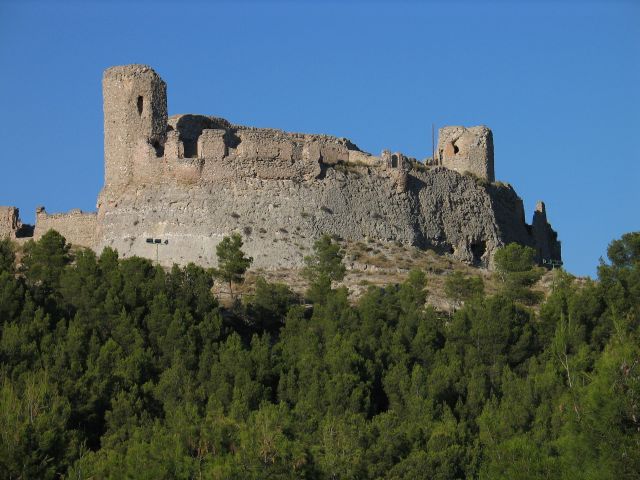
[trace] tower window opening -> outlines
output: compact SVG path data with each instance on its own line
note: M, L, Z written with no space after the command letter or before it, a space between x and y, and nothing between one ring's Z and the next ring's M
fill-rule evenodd
M137 101L137 106L138 114L141 115L142 115L144 103L143 96L138 96Z
M184 151L184 158L197 158L198 154L197 149L197 139L188 139L183 139Z

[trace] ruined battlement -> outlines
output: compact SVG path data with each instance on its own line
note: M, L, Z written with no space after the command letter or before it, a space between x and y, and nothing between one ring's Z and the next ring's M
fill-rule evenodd
M161 157L166 137L167 125L167 107L166 84L150 67L143 65L128 65L109 68L104 73L103 77L105 148L105 186L129 184L133 177L136 160L141 161Z
M73 209L66 213L62 213L48 214L43 206L36 208L36 225L33 233L33 237L36 241L49 230L55 230L65 237L69 242L76 246L91 248L96 246L97 214L93 212L86 213L79 209Z
M349 139L317 134L292 133L274 129L235 125L223 118L192 114L167 116L166 83L150 68L142 64L110 68L105 72L103 82L105 125L105 188L118 188L131 184L168 183L175 181L188 184L255 178L267 180L286 179L304 181L312 180L321 175L323 167L347 163L385 170L409 168L409 164L401 153L382 152L378 157L362 151Z
M494 181L493 134L486 126L440 128L437 153L426 163L386 149L374 156L346 138L243 126L215 116L188 114L167 116L167 86L157 73L144 64L109 68L103 75L104 115L105 183L97 202L97 214L74 210L65 214L49 214L42 208L37 211L34 238L38 238L51 228L60 231L70 243L100 251L106 246L117 249L122 257L135 255L157 259L164 265L194 263L215 267L215 246L226 236L234 232L242 234L246 253L254 257L254 267L269 269L300 266L317 238L326 233L353 242L374 240L433 250L479 266L490 266L496 249L512 241L536 248L538 260L560 259L560 242L547 220L545 206L539 203L531 224L526 223L523 203L511 186ZM16 210L0 209L0 235L10 236L22 228ZM146 238L161 238L163 246L150 249Z
M467 128L460 126L449 126L439 129L437 159L438 164L462 174L469 173L491 182L495 181L493 135L490 129L485 126L479 126Z
M64 236L68 242L75 246L93 248L97 245L97 213L93 212L87 213L75 208L67 213L48 214L43 206L36 208L36 225L25 224L21 221L18 207L0 207L0 239L7 238L21 243L32 239L37 240L50 230L55 230Z

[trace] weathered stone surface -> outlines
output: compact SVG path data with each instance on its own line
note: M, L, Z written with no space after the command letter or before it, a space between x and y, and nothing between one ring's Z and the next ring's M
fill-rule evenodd
M120 150L122 158L111 157L107 170L124 165L133 166L129 182L107 181L99 200L97 247L112 246L125 255L155 256L155 247L145 242L148 237L169 240L159 248L159 258L164 264L194 262L207 265L215 265L215 245L234 230L243 234L246 251L255 258L255 266L267 268L299 266L316 238L326 232L354 242L368 238L434 249L471 263L489 265L497 247L513 241L537 247L541 255L558 254L545 217L546 233L534 235L524 219L522 203L510 186L494 185L492 134L487 127L448 127L440 130L439 157L443 167L421 168L401 153L383 152L380 158L361 151L348 139L238 126L220 118L197 115L177 115L166 120L164 107L158 106L158 116L144 130L134 123L128 135L113 136L105 127L105 146L129 142L130 148ZM162 80L144 67L144 82L138 83L140 66L120 68L118 82L127 83L123 77L134 76L133 89L123 98L107 99L112 89L105 88L105 104L125 103L115 109L124 119L136 119L131 100L155 90ZM151 151L134 147L147 144L152 131L156 138L166 138L163 157L154 158ZM468 172L488 181L485 185L462 173ZM122 169L110 172L107 178L118 178ZM161 135L161 122L166 122L166 136ZM542 246L535 243L542 237L550 239ZM105 124L111 120L105 112Z
M534 243L522 216L521 203L510 186L480 186L474 179L443 168L407 173L407 186L404 191L396 189L393 178L371 174L370 170L345 172L328 167L322 180L299 182L290 180L238 179L232 183L216 185L199 184L186 187L178 183L138 186L101 205L99 212L100 247L111 246L124 255L155 256L155 247L146 243L146 237L161 238L170 242L160 247L159 258L164 264L193 262L206 265L215 265L215 246L226 235L236 231L244 236L245 250L255 259L255 267L269 268L299 266L316 238L326 232L347 240L358 241L369 238L430 248L468 262L487 265L497 247L512 241L530 245Z
M165 83L149 66L132 65L107 69L103 79L105 126L105 185L99 197L97 215L79 213L48 215L42 210L37 213L36 238L52 227L61 232L71 243L95 248L114 247L124 256L158 257L163 265L194 263L215 266L215 246L227 235L238 231L244 238L246 252L255 258L254 266L268 269L301 266L316 239L325 232L353 242L368 239L429 248L473 264L489 266L496 248L513 241L536 247L540 258L560 257L560 245L546 218L544 210L535 214L533 227L526 224L522 202L510 186L494 182L492 133L487 127L448 127L440 130L439 157L428 166L396 152L383 151L379 157L362 151L348 139L240 126L218 117L186 114L167 117ZM146 243L149 237L168 241L159 245Z
M44 207L39 207L36 211L36 224L33 236L36 241L49 230L55 230L65 237L68 243L77 246L92 248L96 246L96 233L97 227L96 220L97 216L96 213L85 213L78 209L71 210L67 213L48 214Z
M561 255L560 244L557 238L557 234L549 225L546 214L546 207L543 201L538 201L534 212L532 224L532 231L534 239L534 245L536 249L539 260L548 259L561 260Z
M167 129L167 115L166 84L150 67L143 65L128 65L109 68L103 74L105 149L105 185L127 185L132 179L135 159L151 162L152 157L161 155Z
M479 126L467 128L460 126L450 126L439 129L438 148L439 164L463 174L468 172L491 182L495 181L494 166L493 134L490 129L484 126Z
M8 238L15 239L21 226L18 209L16 207L8 206L0 206L0 239L4 238Z

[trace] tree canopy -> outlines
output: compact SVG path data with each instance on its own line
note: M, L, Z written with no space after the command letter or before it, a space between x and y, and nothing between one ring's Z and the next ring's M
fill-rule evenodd
M309 281L309 288L307 292L307 296L311 301L322 302L331 289L332 283L337 281L341 281L345 276L346 268L343 263L344 253L339 245L329 235L324 235L314 243L313 250L313 254L304 258L305 267L302 272L304 278Z
M232 287L233 283L241 283L247 270L253 262L253 258L246 256L242 250L243 243L240 234L234 233L230 236L226 236L216 247L216 251L218 262L218 268L214 270L215 276L228 284L230 294L233 298L233 292Z
M508 274L534 272L528 251L508 246L502 288L489 296L472 277L452 276L449 288L464 301L451 317L428 306L425 273L413 269L404 282L382 288L370 287L354 304L345 289L324 286L319 299L307 305L286 285L259 280L240 308L224 309L213 294L211 273L193 264L166 270L141 257L120 259L114 250L71 252L63 237L53 231L25 247L18 266L12 245L0 241L0 478L355 479L636 479L640 465L640 231L611 242L607 262L601 261L598 281L577 280L565 272L556 271L555 286L545 299L520 297L531 288L527 281L518 283L518 292L508 288ZM337 281L344 273L340 248L334 240L322 238L307 264L310 281ZM228 262L231 281L237 281L249 265L239 242L231 237L220 251Z
M522 302L526 304L532 304L540 299L540 295L529 288L539 280L544 270L535 264L535 252L531 247L519 245L515 243L511 243L506 246L497 250L494 259L496 270L503 284L503 292L514 299Z

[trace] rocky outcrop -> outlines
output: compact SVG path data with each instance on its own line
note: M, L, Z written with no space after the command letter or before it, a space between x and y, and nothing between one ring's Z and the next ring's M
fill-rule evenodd
M164 264L193 262L205 265L215 265L215 246L226 235L237 231L243 236L247 253L255 258L255 267L271 268L300 266L315 240L325 232L350 241L373 239L433 249L470 263L488 265L496 248L513 241L534 246L535 242L524 221L521 202L510 186L485 186L475 179L444 168L436 168L423 172L407 172L406 188L398 190L395 177L381 175L365 166L347 170L324 167L322 177L306 181L248 178L212 184L202 183L187 186L175 180L161 184L133 185L113 197L109 191L103 192L99 210L99 247L111 246L125 256L137 255L155 258L157 247L159 260ZM161 247L148 244L146 238L162 238Z

